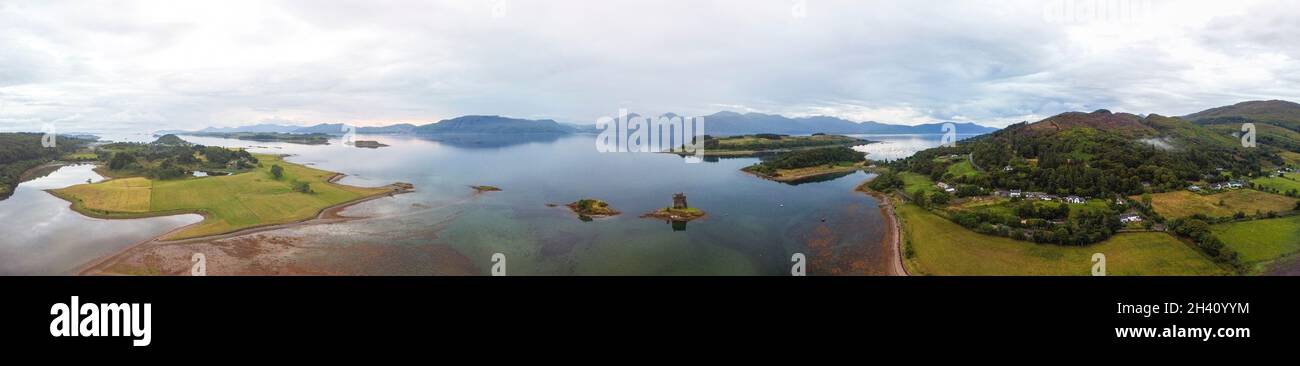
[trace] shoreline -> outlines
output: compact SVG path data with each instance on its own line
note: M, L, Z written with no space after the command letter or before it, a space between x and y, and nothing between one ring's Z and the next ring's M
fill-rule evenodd
M872 180L868 180L860 185L855 190L866 194L876 199L882 216L889 228L886 235L882 240L890 248L891 266L892 276L913 276L906 268L901 235L902 235L901 224L894 212L892 199L888 195L872 190L865 185Z
M162 240L160 239L203 222L191 224L179 227L149 239L128 246L108 255L88 262L70 272L77 276L94 275L112 275L108 273L103 273L104 265L109 264L132 251L149 246L177 245L216 240L226 239L269 231L306 226L330 224L350 221L365 218L363 217L350 217L339 215L340 212L349 207L373 200L413 192L409 189L402 189L358 198L354 200L340 203L323 208L315 216L294 222L262 225L246 228L236 231L191 238L172 240ZM347 175L337 172L328 182L332 183Z
M865 171L865 164L858 163L850 167L845 167L837 166L831 169L820 170L810 173L794 175L783 175L775 177L765 175L754 172L748 169L748 167L740 169L740 171L759 178L776 182L785 183L789 183L796 182L808 179L837 174L850 173L858 171Z

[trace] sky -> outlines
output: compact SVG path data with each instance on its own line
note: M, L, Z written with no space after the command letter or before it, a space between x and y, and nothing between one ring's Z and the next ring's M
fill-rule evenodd
M1089 0L983 1L680 0L655 1L585 0L343 1L28 1L0 0L0 131L39 131L48 124L62 131L188 129L268 123L296 124L337 123L371 126L398 123L424 124L463 115L484 114L588 124L626 108L635 112L704 115L723 110L803 116L819 115L902 124L960 121L999 127L1071 111L1106 110L1180 115L1248 100L1282 99L1300 102L1300 6L1288 1Z

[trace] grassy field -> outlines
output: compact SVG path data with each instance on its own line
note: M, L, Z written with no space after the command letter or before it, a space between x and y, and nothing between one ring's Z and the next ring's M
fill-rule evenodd
M1241 261L1258 271L1266 264L1281 257L1295 253L1300 250L1300 216L1291 216L1283 218L1247 221L1215 225L1211 227L1212 232L1228 246L1238 252Z
M938 188L936 187L934 182L924 175L910 172L902 172L898 174L904 183L904 192L906 192L909 196L918 190L923 190L928 195L938 191Z
M1131 233L1117 235L1104 242L1084 247L1078 247L1038 244L978 234L911 204L899 206L897 211L903 225L905 239L915 251L915 257L907 260L906 264L912 273L931 275L1089 275L1092 267L1091 258L1094 252L1106 254L1108 275L1221 275L1229 273L1187 245L1165 233Z
M1279 156L1283 158L1286 163L1292 165L1300 165L1300 153L1285 151L1279 152Z
M1152 195L1152 203L1156 212L1165 217L1170 219L1190 216L1199 213L1212 217L1220 217L1231 216L1239 211L1253 216L1257 210L1264 213L1271 211L1280 212L1294 210L1297 199L1248 189L1241 189L1210 195L1203 195L1186 191L1167 192ZM1132 199L1141 200L1137 195ZM1221 200L1224 204L1218 205Z
M1283 192L1287 192L1291 190L1300 190L1300 174L1293 173L1289 173L1282 177L1269 177L1259 178L1252 180L1254 184Z
M947 173L951 174L955 177L975 177L980 174L968 160L964 159L947 167Z
M226 233L257 226L288 223L309 219L330 206L391 191L389 188L368 188L347 186L327 182L335 173L286 162L279 157L270 155L256 155L262 165L247 173L237 175L158 181L141 178L115 179L94 184L84 184L50 191L56 195L72 202L74 209L87 215L110 218L127 218L166 215L190 212L203 214L206 218L200 223L169 235L166 239L182 239ZM309 183L313 193L300 193L292 190L291 183L296 180ZM278 180L273 178L269 172L272 165L280 165L284 170L284 177Z

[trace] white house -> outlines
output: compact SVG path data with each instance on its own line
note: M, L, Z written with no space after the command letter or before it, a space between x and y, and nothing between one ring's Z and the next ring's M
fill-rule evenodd
M935 185L944 191L948 193L952 193L956 192L956 189L947 184L943 182L940 182Z
M1073 196L1069 196L1065 197L1064 201L1071 204L1082 204L1086 201L1081 197L1071 195Z
M1137 222L1141 222L1143 221L1142 217L1136 214L1126 214L1120 216L1120 221L1125 224L1130 223Z
M1014 198L1018 198L1022 197L1022 193L1021 190L1011 190L1009 194L1009 197Z

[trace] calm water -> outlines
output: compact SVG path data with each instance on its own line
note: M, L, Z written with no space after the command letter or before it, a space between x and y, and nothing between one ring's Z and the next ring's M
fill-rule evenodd
M879 241L885 230L875 200L853 189L870 177L862 172L828 180L792 185L757 179L738 170L757 161L749 157L688 165L677 156L661 154L598 154L591 135L569 135L502 139L472 136L435 140L402 136L358 136L392 145L381 149L361 149L339 144L312 146L191 137L185 139L200 144L251 148L254 152L292 154L291 161L349 174L344 184L375 186L401 181L415 184L418 192L367 202L345 210L344 215L369 217L364 220L273 231L265 234L307 237L312 245L375 245L409 249L437 246L451 248L481 274L487 274L492 253L505 253L510 275L789 275L791 254L803 253L809 257L809 273L885 273L889 260ZM47 177L22 184L12 199L0 202L0 230L22 233L0 238L0 274L58 274L123 247L198 220L194 215L140 220L110 221L85 218L67 209L67 203L40 191L100 179L86 166L64 168ZM355 272L371 274L436 274L441 259L414 255L401 261L385 260L355 264ZM685 192L691 205L708 212L708 217L677 228L662 221L640 218L641 214L669 205L675 192ZM583 223L563 207L546 207L586 197L605 200L624 215ZM888 143L864 147L879 154L902 154L931 140L937 145L939 136L863 136ZM477 195L467 185L500 186L504 191ZM115 140L151 140L143 136L107 136Z
M104 220L85 217L69 209L69 203L49 194L43 190L65 187L90 181L95 182L104 179L92 171L92 165L65 166L48 175L20 184L12 197L0 202L0 256L0 275L51 275L68 274L82 264L113 253L133 244L155 237L173 229L200 221L202 216L188 215L130 220Z
M867 152L869 159L889 161L909 157L917 152L939 146L942 142L942 134L900 134L896 135L850 135L853 136L879 142L857 147L858 151ZM957 139L962 140L979 135L963 134L958 134Z

